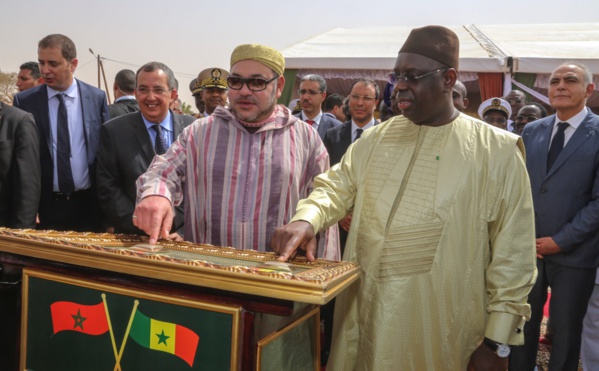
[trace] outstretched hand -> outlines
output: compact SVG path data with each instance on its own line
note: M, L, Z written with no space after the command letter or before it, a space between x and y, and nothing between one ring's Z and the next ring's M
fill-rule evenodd
M145 232L150 236L149 243L152 244L156 244L158 238L167 239L172 225L173 215L172 207L170 202L167 198L160 196L149 196L142 199L136 207L133 216L133 224L137 227Z
M295 257L297 253L297 249L300 248L305 251L308 261L314 261L317 248L317 242L314 230L310 223L303 221L296 221L276 229L271 240L271 246L275 252L280 255L278 261L286 261Z

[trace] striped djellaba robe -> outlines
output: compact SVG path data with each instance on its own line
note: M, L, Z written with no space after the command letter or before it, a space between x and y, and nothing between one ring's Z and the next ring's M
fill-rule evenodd
M268 122L253 134L249 133L227 108L218 107L211 116L197 120L183 131L165 155L155 157L147 172L137 180L138 200L151 195L165 196L174 206L184 202L185 212L184 239L191 242L233 247L244 250L271 251L270 240L275 228L287 224L295 213L297 203L311 192L314 178L329 169L329 156L316 130L292 115L288 109L277 105L273 121ZM319 234L317 257L332 260L339 260L338 230L335 224Z

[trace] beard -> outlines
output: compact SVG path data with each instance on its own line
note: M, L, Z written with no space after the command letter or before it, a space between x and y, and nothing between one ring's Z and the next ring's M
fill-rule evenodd
M271 115L276 105L276 83L270 95L264 98L267 100L263 102L253 95L247 96L241 96L231 101L230 107L233 113L239 121L249 123L255 123L266 119ZM255 109L247 110L239 109L239 101L251 101Z

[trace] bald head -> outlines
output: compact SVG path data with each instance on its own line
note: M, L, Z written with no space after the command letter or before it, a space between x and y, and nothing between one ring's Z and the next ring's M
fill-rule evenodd
M461 112L465 111L468 105L469 101L467 97L467 91L465 86L460 80L456 80L452 93L453 103L454 107Z

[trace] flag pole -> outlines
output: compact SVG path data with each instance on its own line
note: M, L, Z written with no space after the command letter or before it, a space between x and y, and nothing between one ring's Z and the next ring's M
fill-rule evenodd
M101 295L103 301L107 319L113 350L117 363L115 366L115 371L119 371L121 370L120 366L120 362L118 358L118 355L116 347L116 343L112 327L108 308L107 304L106 295L107 294L103 293Z
M120 370L120 360L124 351L125 346L129 335L130 329L132 325L134 317L135 317L136 310L139 304L139 300L135 300L134 302L134 306L132 310L131 314L122 343L121 342L121 347L119 352L117 356L117 362L115 366L114 371L117 371L117 366L118 366Z

